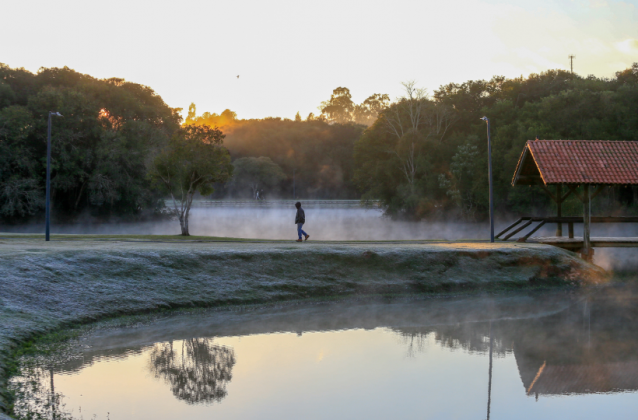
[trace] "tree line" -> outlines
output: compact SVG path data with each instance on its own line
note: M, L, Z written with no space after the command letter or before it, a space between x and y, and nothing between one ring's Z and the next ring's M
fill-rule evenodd
M0 64L0 220L5 223L21 222L40 215L43 210L47 112L58 111L65 117L54 120L52 182L54 213L57 220L72 219L86 213L101 220L151 218L168 212L182 219L182 230L187 232L187 215L194 195L218 197L355 198L380 200L389 215L413 219L455 216L474 221L485 217L487 210L487 147L485 125L479 118L485 115L491 119L496 204L499 212L549 211L551 202L536 187L512 189L509 182L525 142L532 139L583 139L638 140L638 63L610 79L582 76L559 70L510 79L503 77L444 85L430 94L413 82L403 83L404 94L392 102L387 94L373 94L360 104L353 103L349 89L340 86L304 120L299 114L294 118L241 119L232 111L198 114L194 103L183 120L180 109L170 108L151 88L119 79L97 79L66 68L44 68L34 73ZM613 208L634 209L632 188L612 188L596 201ZM174 200L168 209L163 206L166 198ZM575 213L579 203L572 202ZM569 213L570 202L563 206Z
M234 112L227 110L219 114L205 113L196 117L196 107L192 103L184 125L218 126L225 134L224 144L230 152L235 164L239 164L235 179L229 184L216 189L216 197L255 197L257 191L268 197L345 199L357 199L359 194L353 182L354 164L352 157L354 146L366 126L352 122L344 123L335 123L324 115L315 116L311 114L304 120L298 117L294 120L278 118L250 119L238 119Z
M96 217L106 218L110 216L135 217L152 214L163 206L162 195L152 187L147 175L147 168L154 153L168 143L168 139L180 128L180 116L178 110L170 108L151 88L116 78L101 80L64 68L43 68L37 74L0 64L0 218L5 222L21 221L40 213L43 208L46 161L47 119L49 110L60 112L64 117L54 119L52 134L52 201L56 219L71 219L86 211Z
M364 127L356 124L335 124L324 116L311 116L304 121L273 118L258 120L239 120L233 111L226 110L221 115L206 113L197 117L194 104L183 121L180 109L170 108L151 88L116 78L98 79L67 68L44 68L36 73L0 64L0 223L19 223L43 216L48 111L60 112L64 117L54 119L52 134L52 202L54 219L58 222L71 221L88 214L94 220L134 220L171 215L179 219L183 234L188 234L188 216L193 199L196 195L221 197L251 195L317 198L354 198L358 196L352 182L353 173L352 150Z
M638 140L638 64L617 73L614 78L583 77L561 70L553 70L523 78L495 77L488 81L482 80L444 85L430 95L412 83L404 83L404 95L381 112L372 126L365 131L354 147L354 182L364 197L381 199L389 214L415 219L435 217L474 220L485 218L488 210L487 155L486 125L480 118L487 115L491 122L496 210L502 214L510 212L517 214L552 211L552 203L539 187L511 188L511 180L520 155L527 140L539 139L620 140ZM621 186L607 189L594 203L596 211L603 211L607 214L636 211L634 204L634 188ZM564 215L582 215L582 205L572 196L563 206Z

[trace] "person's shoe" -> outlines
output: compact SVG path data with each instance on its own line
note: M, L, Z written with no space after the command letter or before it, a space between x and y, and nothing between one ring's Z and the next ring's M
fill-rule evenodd
M302 239L298 239L298 240L295 241L297 242L303 242Z
M305 235L305 240L307 241L309 237L309 235Z

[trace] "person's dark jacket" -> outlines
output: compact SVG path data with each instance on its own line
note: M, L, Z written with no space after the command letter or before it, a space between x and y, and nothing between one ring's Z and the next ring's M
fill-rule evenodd
M303 209L302 208L298 208L297 211L295 219L295 224L301 223L304 224L305 222L305 213Z

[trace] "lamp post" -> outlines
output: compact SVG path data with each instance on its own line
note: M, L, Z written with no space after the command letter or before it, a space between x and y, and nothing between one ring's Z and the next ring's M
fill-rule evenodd
M63 117L59 112L55 112L49 111L48 118L47 145L47 156L46 179L46 196L45 219L45 240L50 242L50 175L51 149L51 136L52 116L56 116Z
M493 363L493 341L492 325L492 321L490 321L489 328L490 337L489 360L489 368L488 391L488 395L487 416L487 420L490 420L491 400L492 377Z
M494 243L494 217L493 194L493 181L492 168L491 145L490 122L488 118L484 116L480 119L487 123L488 152L488 163L489 185L489 204L490 226L490 242Z

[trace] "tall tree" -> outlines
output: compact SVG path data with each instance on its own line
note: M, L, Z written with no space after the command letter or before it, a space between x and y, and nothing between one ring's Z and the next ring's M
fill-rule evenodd
M171 196L174 213L180 222L181 234L189 237L189 214L195 192L199 192L203 195L211 194L214 190L214 184L226 182L232 175L232 167L228 150L222 146L224 136L220 130L206 126L190 125L182 128L173 135L167 146L155 159L149 175L153 181Z
M374 94L369 97L361 104L355 106L353 117L355 123L368 126L372 125L380 113L388 107L390 103L389 95L385 94Z
M349 122L353 120L353 114L355 107L355 105L351 98L351 95L349 89L344 87L339 87L334 89L330 99L327 101L322 102L319 108L324 116L326 117L328 122L335 123L341 123L341 124Z

